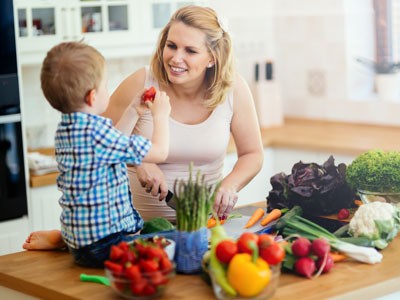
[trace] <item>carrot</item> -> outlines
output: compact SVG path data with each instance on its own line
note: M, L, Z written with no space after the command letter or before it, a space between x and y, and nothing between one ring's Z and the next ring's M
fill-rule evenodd
M261 222L261 225L264 226L273 221L274 220L278 219L282 214L282 211L278 209L273 209L270 213L265 216Z
M358 206L362 205L364 203L360 200L354 200L354 203Z
M213 218L215 217L210 217L208 220L207 224L207 228L211 228L217 225L217 223L215 219ZM220 225L223 225L226 221L227 220L220 220Z
M347 259L347 256L343 254L341 254L337 252L330 252L330 256L331 256L334 262L339 262L345 259L346 257Z
M257 208L253 214L250 218L245 226L245 228L249 228L255 224L256 224L258 220L259 220L263 217L264 213L264 209L260 208Z

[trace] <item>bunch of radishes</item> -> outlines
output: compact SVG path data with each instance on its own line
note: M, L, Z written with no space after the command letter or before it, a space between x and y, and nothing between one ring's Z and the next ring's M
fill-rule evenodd
M327 273L334 266L334 262L332 258L329 253L331 248L329 243L324 239L320 238L316 239L311 243L307 238L299 237L292 243L291 248L292 253L296 258L295 262L294 267L295 272L308 278L311 279L313 274L317 272L316 276L318 276L322 273Z

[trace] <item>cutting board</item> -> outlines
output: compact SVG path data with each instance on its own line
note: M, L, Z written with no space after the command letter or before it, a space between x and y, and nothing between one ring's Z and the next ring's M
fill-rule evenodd
M261 219L254 225L248 229L244 228L253 213L258 207L249 207L243 207L235 209L232 211L231 215L236 214L240 214L243 216L239 218L234 218L226 221L223 226L227 234L234 239L239 238L242 233L247 232L258 232L263 231L271 227L277 221L272 222L266 226L260 226ZM210 229L208 232L209 236L211 234Z

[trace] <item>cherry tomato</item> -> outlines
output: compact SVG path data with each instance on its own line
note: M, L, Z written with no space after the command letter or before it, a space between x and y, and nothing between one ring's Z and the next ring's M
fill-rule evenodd
M254 242L256 246L257 244L258 246L258 235L253 233L248 232L244 232L240 237L237 243L238 247L238 251L241 253L247 253L252 254L252 250L249 246L249 242Z
M259 254L261 258L262 258L269 263L267 264L274 265L278 264L284 259L285 255L285 250L277 243L275 243L266 248L261 248Z
M275 243L274 238L272 235L268 234L261 234L257 237L259 238L258 243L259 248L266 248L271 245Z
M233 257L235 255L238 253L238 247L236 243L230 240L224 240L219 243L216 247L215 253L218 260L221 262L226 264L230 262L230 261Z

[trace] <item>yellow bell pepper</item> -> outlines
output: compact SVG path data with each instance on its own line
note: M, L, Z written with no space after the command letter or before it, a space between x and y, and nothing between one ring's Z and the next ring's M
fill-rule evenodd
M229 264L228 269L227 275L229 284L238 292L238 294L244 297L252 297L258 294L269 284L271 276L271 272L269 266L267 262L260 258L256 258L255 263L253 263L251 255L246 253L242 253L234 256Z

